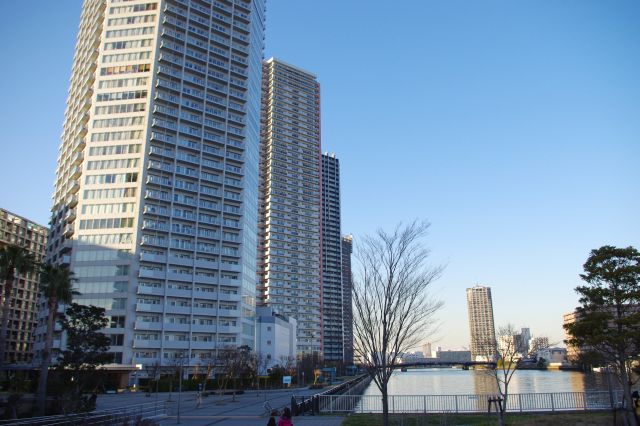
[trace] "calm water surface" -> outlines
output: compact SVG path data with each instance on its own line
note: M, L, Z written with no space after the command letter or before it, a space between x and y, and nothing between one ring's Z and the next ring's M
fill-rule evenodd
M476 394L492 394L497 391L495 379L489 372L481 370L471 370L431 368L427 369L410 369L406 372L395 371L389 382L389 395L453 395ZM520 370L515 372L509 386L509 393L581 392L595 390L608 390L607 377L603 374L570 371L544 370ZM373 382L365 391L365 395L380 395L379 391ZM610 381L615 387L615 378Z

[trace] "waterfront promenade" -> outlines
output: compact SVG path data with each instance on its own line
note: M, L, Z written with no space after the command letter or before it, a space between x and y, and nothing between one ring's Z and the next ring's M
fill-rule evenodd
M295 389L260 391L248 391L241 395L236 395L235 402L230 394L223 397L213 395L202 398L201 405L197 407L196 392L183 392L180 396L180 424L191 426L263 426L267 424L268 418L265 408L265 403L276 409L280 410L286 406L290 406L291 396L311 396L319 391L315 390L293 388ZM148 398L144 392L136 392L113 395L99 395L97 402L97 410L104 410L152 403L156 401L156 395L152 394ZM319 426L338 426L342 424L343 416L312 416L308 415L294 417L294 425ZM160 422L164 426L177 424L178 393L172 392L170 401L168 393L161 393L157 395L157 399L160 404L166 402L168 409L168 417Z

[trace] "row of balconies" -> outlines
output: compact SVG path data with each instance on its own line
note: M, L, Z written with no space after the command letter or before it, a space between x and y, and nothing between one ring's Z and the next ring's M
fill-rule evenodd
M238 294L233 294L214 292L205 292L171 288L167 288L165 293L165 289L161 287L154 287L138 285L137 294L146 295L153 295L171 297L189 298L194 297L205 300L211 300L230 301L239 302L242 297Z
M175 306L158 304L136 303L136 312L147 312L158 313L173 314L192 315L214 316L235 317L239 317L241 311L237 310L233 310L213 308L190 307L186 306Z
M147 253L140 253L140 260L144 262L160 263L165 264L168 262L171 265L189 266L190 267L194 266L198 268L203 268L216 269L220 268L225 271L241 272L241 268L240 265L228 264L229 263L220 264L216 261L208 259L198 259L170 256L168 258L164 255L155 255Z
M186 349L213 350L221 346L221 343L217 343L214 341L192 341L186 340L182 341L176 340L133 340L133 349L160 349L161 347L165 350L178 349Z
M136 321L133 328L137 331L148 331L183 332L195 332L212 333L216 332L221 333L241 333L241 326L237 325L235 326L213 325L191 324L161 323L163 322L150 322Z
M196 275L189 273L178 273L167 271L163 271L147 269L140 269L138 276L141 278L149 278L162 280L166 279L170 280L186 282L194 282L204 284L238 286L240 285L240 280L215 276L216 277L212 277L201 275Z

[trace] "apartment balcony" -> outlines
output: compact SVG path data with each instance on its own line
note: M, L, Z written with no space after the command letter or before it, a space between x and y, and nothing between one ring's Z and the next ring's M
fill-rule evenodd
M140 255L140 260L146 262L150 262L166 264L166 256L162 255L156 255L142 252Z
M142 285L138 285L137 292L137 294L152 295L164 296L164 289L160 287L154 287Z
M84 138L88 131L88 129L86 125L82 125L78 130L75 137Z
M205 308L201 307L194 307L193 310L193 314L195 315L210 316L215 316L216 314L216 308L214 307Z
M242 271L241 265L237 264L223 263L220 267L223 271L240 272Z
M191 290L181 289L171 288L167 288L166 293L167 297L176 297L187 298L191 298Z
M188 349L189 347L190 342L187 340L165 340L163 345L165 350L178 349Z
M192 341L191 344L191 349L208 350L212 350L216 348L216 345L215 341Z
M239 286L241 283L239 279L224 278L220 278L219 283L223 285Z
M72 222L75 220L76 216L76 210L74 209L68 209L65 214L64 216L64 220L68 223Z
M193 308L189 306L167 305L164 311L168 314L178 314L187 315L191 314L192 309Z
M137 303L136 306L136 311L145 312L163 313L163 305L157 304Z
M171 280L187 282L192 282L193 276L192 274L169 272L171 271L167 272L167 279Z
M80 188L80 186L79 182L74 180L70 185L68 188L68 192L74 194L78 192Z
M70 251L73 247L73 241L71 240L65 240L64 242L63 240L61 247L60 246L60 251L63 252Z
M76 152L82 152L84 149L86 145L84 138L79 138L76 142L73 148L73 151Z
M235 309L235 310L222 309L218 309L218 314L219 316L232 317L240 317L240 310Z
M158 322L152 322L136 321L134 325L134 329L136 330L145 331L147 330L152 331L157 331L162 330L162 323Z
M81 166L77 166L72 169L70 177L72 179L78 179L81 175L82 171L82 167Z
M63 229L63 235L67 238L71 237L74 234L75 230L73 224L67 224Z
M81 151L77 152L74 153L71 159L72 166L73 165L78 165L83 162L84 157L84 153Z
M137 340L133 340L133 347L134 349L139 348L155 348L159 349L161 346L162 341L160 340L143 340L135 339Z
M223 325L219 325L216 330L219 333L230 333L228 334L235 333L240 333L241 329L241 325L231 325L227 326Z
M214 276L196 275L195 276L195 280L193 280L197 283L210 284L217 284L218 282L218 277Z
M218 296L218 300L223 301L234 301L238 302L241 301L241 295L239 294L225 293L218 293L217 296Z
M191 331L193 332L206 333L210 333L215 332L215 325L211 324L193 324L191 327Z
M218 294L217 292L197 291L195 292L194 293L194 297L198 299L208 300L217 301L218 299Z
M176 323L164 323L163 326L164 331L183 332L188 332L190 329L190 324Z
M193 259L191 258L187 258L174 256L170 256L168 259L168 263L171 265L176 265L193 267Z
M220 264L216 261L209 260L205 259L196 259L195 262L195 266L198 267L214 269L218 269L219 265Z
M165 277L165 271L157 270L144 269L140 269L138 275L141 278L147 278L164 279Z

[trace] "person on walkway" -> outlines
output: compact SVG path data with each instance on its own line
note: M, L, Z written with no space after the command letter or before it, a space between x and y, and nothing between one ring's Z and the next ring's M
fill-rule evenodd
M289 408L285 407L281 416L278 422L278 426L293 426L293 423L291 417L291 412Z
M278 416L278 412L277 410L273 410L270 415L271 416L267 424L267 426L277 426L276 421L276 417Z

